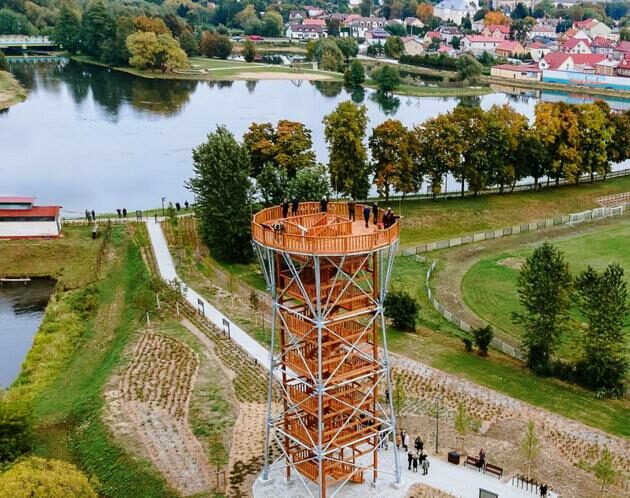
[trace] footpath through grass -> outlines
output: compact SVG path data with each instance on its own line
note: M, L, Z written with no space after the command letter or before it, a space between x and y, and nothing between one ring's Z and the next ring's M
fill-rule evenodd
M568 186L563 186L510 194L498 194L433 201L427 200L414 200L406 201L399 207L398 201L390 201L391 206L403 215L401 235L401 244L406 247L487 230L496 229L600 207L594 202L597 198L618 193L630 192L630 175L604 181Z
M532 246L526 248L492 255L475 263L464 276L461 285L461 292L467 306L481 318L503 331L518 339L522 338L523 330L522 326L514 324L511 319L512 312L521 311L516 285L517 278L520 266L533 251ZM605 226L595 232L553 242L564 253L574 275L586 269L588 265L602 271L609 263L617 262L627 270L626 279L630 283L630 220L624 218L619 223ZM575 358L579 353L579 332L576 325L563 335L559 354L564 357ZM630 317L625 326L627 342L630 346ZM573 318L579 319L578 313L573 313Z
M394 264L394 273L392 279L392 288L407 290L422 306L418 329L416 333L402 332L388 326L389 347L394 352L418 360L438 369L457 375L497 391L566 417L617 435L630 436L630 402L622 400L600 400L595 397L595 393L555 379L536 376L520 362L493 350L486 359L465 351L461 339L465 334L439 315L428 301L424 288L424 278L428 266L412 257L398 257Z
M131 456L113 440L103 420L104 400L103 395L104 387L114 370L123 360L123 351L140 326L149 293L150 280L139 251L127 233L127 227L113 227L102 278L97 282L72 292L62 292L55 298L65 306L63 314L47 312L35 341L41 340L46 348L44 353L57 361L40 362L35 355L24 364L17 386L10 391L10 395L31 399L34 428L34 453L39 456L64 459L75 463L89 475L95 476L101 484L100 495L117 498L164 497L176 496L149 462ZM65 319L71 319L74 326L70 336ZM54 247L53 241L43 241L40 245ZM51 269L61 263L51 257ZM76 228L68 231L80 233L90 230ZM88 264L84 268L94 264L94 259L88 259ZM83 275L83 281L89 280L88 275ZM46 382L33 382L42 378ZM74 268L77 274L84 273Z

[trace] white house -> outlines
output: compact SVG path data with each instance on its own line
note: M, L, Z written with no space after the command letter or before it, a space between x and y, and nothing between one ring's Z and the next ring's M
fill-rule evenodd
M501 45L506 40L479 35L467 35L461 39L460 46L462 52L470 52L476 56L483 54L483 52L487 52L492 55L495 55L497 46Z
M355 38L366 38L367 32L377 29L384 29L387 22L386 18L378 17L361 17L350 20L350 35Z
M574 37L566 41L561 47L561 51L568 53L575 54L588 54L592 53L590 40L586 39L582 39Z
M327 36L327 34L324 26L319 25L297 24L291 23L286 31L286 37L292 39L300 40L317 39L322 38Z
M35 197L0 197L0 239L45 238L54 238L59 237L61 231L60 210L60 206L34 206Z
M444 21L450 20L459 25L461 25L462 21L467 15L472 19L474 15L480 8L476 0L443 0L434 7L434 15Z
M555 27L547 25L536 24L532 28L529 34L532 39L537 37L542 38L546 38L550 40L556 40L558 37Z

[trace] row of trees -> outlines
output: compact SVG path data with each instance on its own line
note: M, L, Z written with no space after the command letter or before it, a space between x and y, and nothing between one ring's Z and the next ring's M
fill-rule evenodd
M325 139L328 145L328 165L317 165L310 131L300 123L283 120L275 127L270 123L253 123L240 144L224 127L209 135L209 142L194 150L196 176L189 183L201 204L227 198L241 199L242 205L228 209L242 209L242 224L231 222L228 230L234 230L234 240L230 241L222 228L215 232L216 217L209 212L201 217L207 244L227 259L246 260L252 255L248 244L242 244L244 252L234 251L236 240L249 241L249 216L254 199L266 205L279 203L285 195L297 194L301 200L316 200L332 191L357 199L366 199L371 184L375 185L380 196L388 200L392 192L407 194L418 192L426 177L434 194L440 193L445 175L452 174L462 185L462 196L466 185L475 193L497 184L502 192L522 178L532 176L537 184L544 177L577 183L583 174L604 175L610 170L610 161L621 161L630 157L630 112L612 114L605 103L581 105L537 103L534 122L530 126L526 117L508 106L494 106L486 111L478 107L461 106L409 129L397 120L389 119L375 127L368 138L366 134L368 120L366 107L346 101L323 119ZM361 81L360 67L352 65L348 77ZM217 189L211 196L206 189L215 184ZM230 188L239 193L227 195ZM233 152L217 155L223 150Z
M630 363L626 349L624 325L630 311L624 270L619 264L611 264L601 272L589 267L574 278L571 273L569 265L561 251L549 243L545 243L534 251L521 268L516 285L524 311L513 314L513 320L525 328L524 345L527 351L527 365L540 374L557 373L608 395L622 395ZM571 327L580 333L581 357L572 364L558 362L554 357L560 338ZM576 311L587 324L583 326L570 320L570 311Z

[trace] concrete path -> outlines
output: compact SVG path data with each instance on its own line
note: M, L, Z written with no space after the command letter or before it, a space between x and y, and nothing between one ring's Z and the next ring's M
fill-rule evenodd
M405 498L413 484L421 483L443 491L457 498L479 498L481 489L494 493L500 498L534 498L539 494L512 486L510 478L499 479L495 476L485 474L472 467L456 466L446 462L444 455L429 458L430 464L428 475L423 476L420 468L417 472L408 471L406 454L400 450L394 450L394 446L390 444L389 449L379 452L379 460L383 468L393 468L394 451L399 451L402 469L402 485L398 487L393 486L394 479L392 475L381 475L375 486L366 483L360 484L349 483L339 489L331 480L327 491L329 496L341 498ZM284 477L283 470L279 468L270 472L271 483L267 483L257 480L253 487L254 498L276 498L280 496L289 496L295 498L317 497L315 485L308 480L308 491L299 477L294 477L289 484ZM558 496L550 491L547 497L554 498ZM372 477L366 474L366 480Z
M229 323L230 337L235 342L262 366L267 367L269 363L269 351L257 342L195 291L186 285L185 299L196 309L200 309L202 302L204 315L208 320L220 329L224 329L224 319ZM163 279L170 281L177 279L184 282L177 274L174 263L169 251L167 243L160 225L154 221L147 221L147 226L160 274Z
M368 485L348 484L335 495L341 498L370 498L374 497L401 498L405 497L410 487L416 483L423 483L451 494L459 498L478 498L480 488L497 493L500 498L523 498L536 496L536 494L519 489L510 484L510 480L506 478L504 482L490 475L486 475L470 467L457 466L447 463L444 459L430 458L429 474L423 477L420 471L416 473L407 471L405 455L401 450L399 454L403 469L403 486L397 489L392 486L393 476L383 476L374 488ZM269 352L239 327L192 289L187 288L185 299L194 307L199 310L199 302L203 303L205 317L216 326L222 329L224 319L230 324L231 338L253 358L266 368L269 364ZM272 484L264 486L257 479L253 491L255 498L275 498L289 495L294 498L312 496L313 489L307 491L298 478L289 484L283 479L282 470L272 470L269 475L273 480ZM166 280L181 279L178 275L160 224L152 220L146 223L161 277ZM389 450L381 450L381 460L386 467L393 468L394 452L393 445L390 445ZM549 498L555 498L555 494L551 493Z

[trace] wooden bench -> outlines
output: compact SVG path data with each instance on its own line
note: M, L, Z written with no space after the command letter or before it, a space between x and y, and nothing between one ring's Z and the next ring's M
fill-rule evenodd
M481 463L479 459L475 457L471 456L467 456L465 463L464 461L464 466L468 465L472 465L476 467L480 472L481 468Z
M500 467L487 463L485 466L485 473L490 473L495 475L500 479L502 478L503 474L503 469Z

